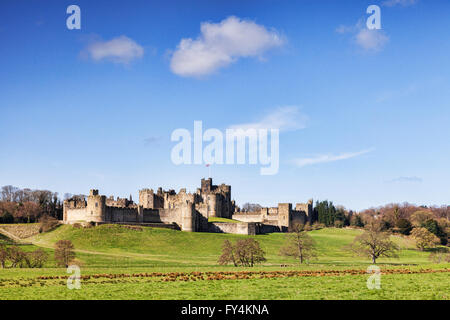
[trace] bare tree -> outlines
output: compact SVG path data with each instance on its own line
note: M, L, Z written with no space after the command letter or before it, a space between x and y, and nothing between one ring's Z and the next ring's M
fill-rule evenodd
M63 266L67 268L69 266L70 262L74 260L75 256L74 247L73 243L69 240L59 240L55 245L55 260L58 266Z
M255 263L260 263L267 260L264 258L265 253L260 247L259 242L251 238L246 239L238 240L235 248L237 256L242 266L248 266L253 267Z
M1 192L2 201L10 202L14 202L16 199L16 193L18 190L19 189L13 186L9 185L7 186L3 186Z
M233 245L229 240L225 240L222 247L222 254L219 258L218 263L222 265L225 265L231 262L232 262L234 266L237 266L237 262L235 256L235 249Z
M305 224L295 224L291 229L289 233L286 234L287 239L285 244L280 250L280 254L284 256L288 256L293 257L300 260L301 265L305 260L309 260L317 257L314 240L306 233Z
M247 267L253 267L255 263L260 263L267 260L264 258L265 252L261 248L258 241L250 238L238 240L234 246L233 246L231 242L227 240L224 242L222 254L219 260L219 264L227 264L231 262L236 266L240 265Z
M25 263L28 268L41 268L48 259L48 254L42 249L38 249L34 251L27 253L24 258Z
M19 204L19 205L16 212L16 217L21 219L26 220L27 223L30 223L31 221L35 221L41 212L41 209L38 204L37 204L33 202L24 202L23 204Z
M370 224L366 229L363 234L356 237L353 242L348 248L349 250L353 252L357 255L367 257L371 259L374 264L376 264L376 260L381 257L390 257L397 258L399 248L394 242L390 240L390 236L387 232L382 232L379 225L374 224Z

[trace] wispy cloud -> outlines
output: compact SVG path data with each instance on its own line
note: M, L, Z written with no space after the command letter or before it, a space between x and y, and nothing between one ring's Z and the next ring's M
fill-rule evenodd
M342 25L335 29L336 32L342 34L352 34L352 41L366 52L377 52L383 49L389 41L389 37L387 35L383 30L379 30L375 29L371 30L367 29L363 20L359 20L356 24L352 26L348 26Z
M263 53L272 48L280 46L285 42L282 36L277 32L273 30L269 30L265 27L249 20L243 20L235 16L231 16L218 23L203 22L200 29L201 33L197 39L187 38L181 40L172 56L170 65L172 72L178 75L186 77L197 77L210 74L221 68L225 67L243 57L261 57Z
M338 154L331 154L319 155L314 157L304 158L298 158L293 160L294 164L299 167L303 167L309 165L313 165L321 163L326 163L338 161L345 160L357 157L371 152L376 149L372 148L356 152L350 152Z
M88 57L95 61L102 61L104 60L122 64L128 64L134 60L140 58L144 55L144 50L142 46L141 46L131 39L125 36L120 36L107 41L102 41L102 40L93 42L84 50Z
M402 6L404 7L413 5L417 3L419 1L417 0L387 0L382 3L383 6L391 7L396 6Z
M162 137L158 136L151 136L145 139L144 140L144 145L147 146L153 145L157 144L162 141Z
M284 107L279 107L273 111L267 114L260 119L254 122L233 125L228 128L231 129L241 129L245 130L250 129L277 129L281 131L293 131L305 128L308 120L307 116L300 112L300 108L297 106L282 106Z
M414 176L410 176L412 177L400 177L387 181L391 183L402 182L416 183L420 183L424 180L422 178Z

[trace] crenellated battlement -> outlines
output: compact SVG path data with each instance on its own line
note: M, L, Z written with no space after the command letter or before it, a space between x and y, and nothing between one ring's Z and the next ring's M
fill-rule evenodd
M86 222L105 223L157 223L174 224L186 231L206 231L211 230L207 220L212 217L231 218L247 223L257 223L274 227L274 230L285 231L296 221L303 222L310 221L312 215L313 205L312 199L305 203L297 203L294 209L291 203L281 203L276 207L262 208L256 212L240 212L231 197L231 186L226 184L214 185L211 178L201 180L201 186L193 193L188 192L186 188L181 188L178 193L174 189L165 190L158 188L156 194L152 188L146 188L139 190L139 204L134 203L131 199L100 195L98 189L91 189L87 198L74 198L64 201L64 223L72 223L80 221Z

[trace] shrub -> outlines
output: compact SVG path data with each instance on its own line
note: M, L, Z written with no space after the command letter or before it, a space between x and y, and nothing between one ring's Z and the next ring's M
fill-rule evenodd
M11 267L23 266L26 255L26 254L22 249L17 246L12 246L7 249L8 255L8 259L11 263Z
M335 228L343 228L344 226L344 221L339 220L335 220L334 225Z
M322 229L326 227L324 224L317 222L315 222L311 227L312 230L318 230Z
M34 251L26 254L25 257L25 261L28 267L31 268L42 268L42 267L48 259L48 254L42 249L38 249Z
M7 247L3 244L0 244L0 264L2 268L5 268L7 260L8 260L8 251Z

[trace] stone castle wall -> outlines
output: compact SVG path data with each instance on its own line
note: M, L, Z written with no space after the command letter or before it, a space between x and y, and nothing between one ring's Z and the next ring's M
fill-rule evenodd
M235 234L252 235L256 235L257 233L257 228L256 223L244 223L246 222L238 223L228 223L219 222L215 223L210 223L209 226L208 232L217 233L230 233Z
M201 180L201 187L194 193L188 193L184 188L177 193L173 190L164 191L160 187L155 194L152 188L139 190L139 204L135 204L131 199L108 197L99 194L97 190L91 190L87 200L74 198L64 201L64 209L63 218L65 223L85 222L104 223L137 223L174 224L184 231L224 232L229 233L248 234L261 233L268 230L279 231L287 231L295 222L305 223L312 220L312 200L305 204L297 204L293 210L291 203L279 203L278 207L262 208L257 212L248 213L240 212L231 199L231 187L225 184L213 185L211 178ZM212 217L231 218L242 223L209 223L208 219Z
M313 212L312 200L309 200L308 203L297 203L294 210L291 203L282 203L278 204L278 207L262 208L256 212L235 212L232 217L235 220L251 223L258 223L269 227L266 228L259 226L260 230L273 230L286 231L295 224L298 223L304 224L311 221L311 219Z

